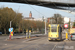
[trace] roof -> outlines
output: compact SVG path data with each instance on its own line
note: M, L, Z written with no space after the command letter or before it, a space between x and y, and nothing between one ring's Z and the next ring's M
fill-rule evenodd
M23 19L35 19L33 17L29 18L31 17L26 17Z

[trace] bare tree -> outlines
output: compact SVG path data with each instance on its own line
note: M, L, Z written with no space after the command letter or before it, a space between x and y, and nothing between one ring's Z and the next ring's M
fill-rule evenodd
M54 17L55 23L56 24L63 24L64 22L64 20L60 14L54 14L53 19Z

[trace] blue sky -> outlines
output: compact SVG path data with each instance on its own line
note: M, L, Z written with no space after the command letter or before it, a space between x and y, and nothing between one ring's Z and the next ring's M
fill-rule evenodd
M25 17L29 17L30 10L32 12L32 16L35 18L42 18L43 15L45 18L51 17L56 13L58 13L62 15L63 16L71 18L71 22L72 21L75 19L75 15L68 13L62 11L56 10L49 8L39 6L26 4L16 3L3 2L0 2L0 7L7 7L11 8L15 11L17 12L17 11L21 13L23 13L21 14ZM39 12L40 12L40 13L39 14Z

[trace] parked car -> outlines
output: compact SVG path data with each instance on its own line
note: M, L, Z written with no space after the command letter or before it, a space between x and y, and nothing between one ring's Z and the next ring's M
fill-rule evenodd
M0 32L0 35L2 35L2 32Z
M71 40L75 40L75 33L72 33L71 36Z

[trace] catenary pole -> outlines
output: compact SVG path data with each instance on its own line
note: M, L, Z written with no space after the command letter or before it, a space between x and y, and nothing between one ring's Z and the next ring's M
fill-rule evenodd
M45 20L45 35L46 33L46 18Z

